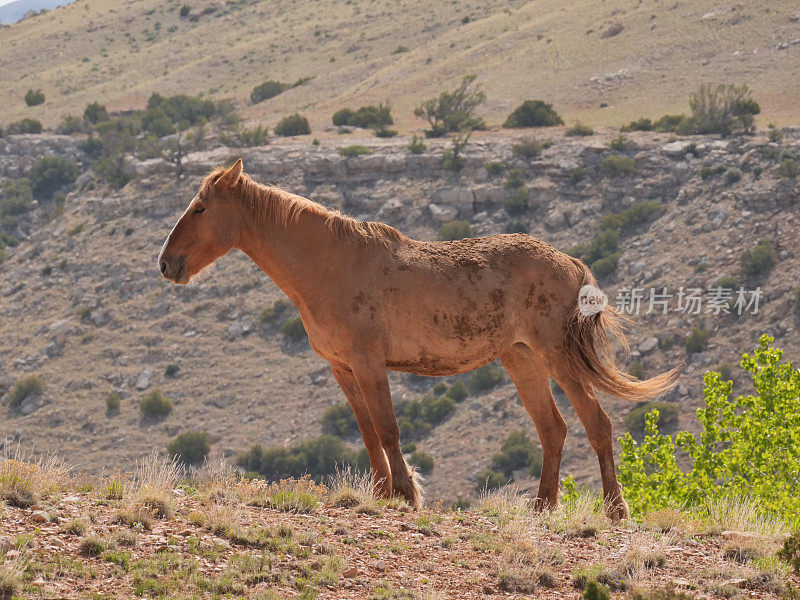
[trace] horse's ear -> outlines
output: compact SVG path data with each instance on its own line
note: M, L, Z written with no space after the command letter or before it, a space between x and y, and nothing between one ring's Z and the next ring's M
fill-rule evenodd
M242 174L243 168L243 163L241 157L235 164L222 174L218 181L226 185L231 186L237 182L239 178Z

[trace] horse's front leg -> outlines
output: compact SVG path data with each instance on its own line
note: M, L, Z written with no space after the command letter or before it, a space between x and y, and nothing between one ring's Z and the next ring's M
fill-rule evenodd
M351 372L332 366L333 375L343 391L353 411L366 448L369 456L375 494L381 498L389 498L392 494L392 479L389 465L381 443L372 422L369 410L356 380Z
M370 414L373 425L388 460L391 471L392 494L402 497L416 510L423 504L421 490L416 481L403 456L400 445L400 432L391 399L391 395L384 361L377 363L373 357L364 356L350 363L355 378L360 388Z

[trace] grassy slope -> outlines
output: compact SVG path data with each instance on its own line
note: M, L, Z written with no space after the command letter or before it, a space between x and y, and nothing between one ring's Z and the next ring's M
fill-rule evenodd
M660 1L595 1L479 2L379 3L363 0L302 3L276 2L192 2L192 14L201 14L196 22L178 17L182 2L82 0L71 5L0 31L0 70L17 76L0 78L0 97L7 121L33 115L54 126L65 113L79 113L87 102L101 100L115 110L141 106L152 90L168 93L188 92L235 99L242 107L249 105L249 90L268 77L288 82L313 75L313 82L246 110L247 118L272 124L280 116L298 109L310 115L314 126L328 125L331 112L341 106L391 100L403 129L422 125L410 114L414 104L454 83L465 73L476 72L488 96L486 111L489 122L498 123L521 99L539 97L552 101L569 120L577 118L596 124L618 124L637 116L684 110L688 92L704 81L750 83L764 109L765 122L796 123L800 44L779 51L776 46L800 37L800 24L788 20L795 7L791 0L779 0L766 9L707 0L670 6ZM49 102L29 110L21 99L28 88L43 88ZM626 27L618 36L602 40L600 33L616 21ZM621 73L620 78L604 79L611 73ZM409 52L393 53L402 44Z
M102 480L74 479L60 465L39 466L13 461L0 461L0 498L21 506L0 505L0 593L16 592L18 597L99 598L162 597L180 598L237 597L267 599L302 597L399 599L482 598L512 593L544 599L579 598L585 577L595 577L616 589L613 596L663 600L701 597L774 598L798 580L774 556L785 533L780 524L759 519L745 506L723 507L700 521L677 511L655 513L642 520L613 525L597 512L596 500L586 496L552 513L533 514L521 498L508 490L484 501L478 509L455 513L435 508L412 513L401 501L375 502L363 481L343 476L329 489L306 482L286 481L269 486L259 482L234 481L217 468L214 476L180 484L180 474L171 464L151 456L133 477L118 474ZM664 587L690 589L692 595L654 595L650 590ZM639 590L639 596L629 596L627 590Z

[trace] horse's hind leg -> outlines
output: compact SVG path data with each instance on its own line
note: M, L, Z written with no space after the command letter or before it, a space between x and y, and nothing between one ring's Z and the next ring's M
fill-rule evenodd
M373 425L369 411L360 389L352 373L332 366L333 375L345 394L354 414L366 448L369 456L375 493L382 498L390 498L392 493L392 482L390 469L383 448Z
M543 455L542 470L537 498L537 506L541 508L555 508L558 503L560 462L567 430L565 422L554 401L549 384L549 372L531 349L521 344L517 344L500 356L501 361L517 387L521 401L533 420L542 445Z
M564 366L564 361L558 366L554 364L553 376L564 391L584 426L589 440L598 457L603 487L604 501L607 515L614 521L629 517L628 507L624 501L616 475L613 453L612 438L612 425L608 416L601 406L592 386L584 383L571 374Z
M376 432L388 460L391 471L392 493L402 497L415 509L420 508L422 502L421 491L404 459L400 445L400 432L391 399L389 384L384 363L377 364L373 360L365 359L364 362L351 363L351 368L361 390L372 420Z

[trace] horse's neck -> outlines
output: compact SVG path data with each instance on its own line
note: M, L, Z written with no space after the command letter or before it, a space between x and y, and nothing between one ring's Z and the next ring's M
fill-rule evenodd
M276 211L271 211L266 219L248 215L237 247L250 257L296 304L305 304L308 298L318 296L321 287L325 285L325 275L331 262L342 258L347 253L343 242L337 239L325 222L326 216L307 211L301 211L287 220L275 215ZM291 202L289 198L280 197L272 201Z

